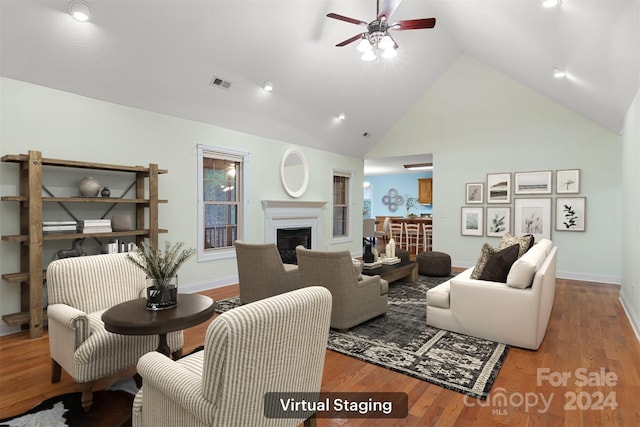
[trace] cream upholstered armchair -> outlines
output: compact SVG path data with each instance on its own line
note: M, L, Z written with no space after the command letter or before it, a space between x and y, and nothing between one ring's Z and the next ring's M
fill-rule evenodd
M295 264L284 264L274 243L264 244L251 244L236 240L235 245L239 280L240 298L243 303L249 303L296 289L300 288L298 268Z
M300 274L300 282L302 286L320 285L325 287L331 291L333 298L331 318L331 327L340 330L346 330L367 320L386 313L387 307L388 282L378 276L369 276L363 275L360 281L354 268L353 261L349 251L326 252L310 250L298 245L296 249Z
M146 288L146 274L127 259L127 254L109 254L60 259L50 263L46 272L49 303L47 310L50 353L52 361L51 378L52 384L60 381L62 368L82 386L82 407L88 411L92 403L92 389L95 380L135 366L140 356L158 347L158 336L127 336L107 332L101 319L102 313L114 305L143 296ZM180 353L183 343L182 331L168 334L167 339L171 351Z
M144 355L138 363L138 372L143 378L143 387L135 397L132 413L133 426L172 426L190 427L203 426L296 426L313 414L308 413L298 418L266 418L265 413L265 395L270 392L297 393L309 393L313 396L320 391L328 335L331 306L331 293L326 289L317 286L292 291L235 308L222 314L212 321L205 334L204 350L174 361L155 352Z

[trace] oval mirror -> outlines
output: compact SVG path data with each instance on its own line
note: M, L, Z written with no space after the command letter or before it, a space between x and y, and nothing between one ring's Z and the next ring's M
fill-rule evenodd
M301 152L294 148L289 148L284 154L281 161L280 170L281 181L286 192L292 197L300 197L307 189L309 177L308 165L305 157Z

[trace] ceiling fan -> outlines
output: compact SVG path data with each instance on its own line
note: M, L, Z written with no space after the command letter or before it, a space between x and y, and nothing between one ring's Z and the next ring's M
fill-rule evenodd
M335 46L340 47L345 46L354 42L360 40L357 50L363 53L362 60L372 60L377 59L381 52L381 57L388 58L396 56L396 51L398 45L389 33L389 30L403 30L426 29L433 28L436 22L435 18L404 20L391 23L390 18L400 4L401 0L385 0L381 9L379 0L377 0L377 10L376 19L368 23L364 21L348 17L334 13L327 14L327 17L358 25L366 26L367 30L341 42Z

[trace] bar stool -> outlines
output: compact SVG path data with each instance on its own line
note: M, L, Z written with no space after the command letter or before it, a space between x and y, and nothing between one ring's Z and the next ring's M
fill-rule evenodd
M404 230L403 227L403 223L398 223L390 222L389 226L391 237L395 242L396 248L398 248L402 249L403 235Z
M407 223L405 226L406 248L410 253L415 251L416 256L419 252L420 246L420 224Z
M430 224L422 224L422 238L423 236L422 245L423 251L432 251L432 225Z

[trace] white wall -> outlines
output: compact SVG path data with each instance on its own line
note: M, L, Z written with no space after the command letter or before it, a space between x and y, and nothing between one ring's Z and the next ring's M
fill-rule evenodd
M264 242L264 219L261 200L290 200L280 184L279 165L281 157L290 144L233 131L213 126L105 102L9 79L1 78L0 83L1 105L0 154L20 154L32 150L41 150L44 157L129 165L146 165L154 162L169 172L159 177L160 199L168 199L169 203L160 205L159 224L170 232L160 236L160 240L183 241L186 247L196 247L197 226L196 197L196 145L200 143L244 150L250 153L248 185L248 235L243 239L250 242ZM318 201L331 201L331 168L355 171L353 183L353 239L347 243L331 244L330 206L326 205L323 225L325 249L361 251L362 170L363 160L298 146L308 159L310 167L310 180L307 192L297 200ZM238 282L235 259L197 263L194 256L180 271L180 283L194 289ZM0 235L19 234L18 203L4 201L0 206ZM16 164L1 162L0 167L0 195L18 195L18 170ZM0 288L0 312L5 314L19 311L19 285L2 281ZM0 246L0 273L10 273L19 271L18 244L1 241ZM104 173L100 184L122 186L122 180ZM47 242L44 247L50 247L53 243Z
M626 116L624 125L623 162L623 222L625 229L623 236L623 277L620 298L637 335L640 340L640 267L638 263L640 256L640 227L638 223L640 204L640 196L638 189L640 178L640 91L636 96Z
M567 169L581 168L581 196L587 196L586 232L551 232L552 241L559 247L558 276L620 284L622 275L621 211L622 199L622 138L470 57L462 55L438 81L368 154L365 158L379 158L424 153L434 153L434 249L450 253L455 266L473 266L485 241L497 243L497 238L460 236L460 209L464 204L465 182L486 182L486 173ZM572 85L572 81L558 81L557 85Z

